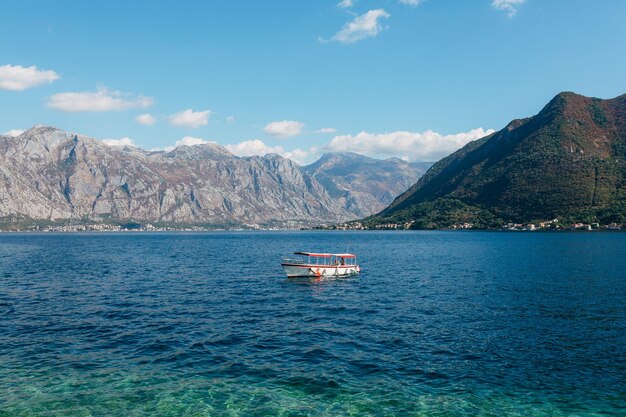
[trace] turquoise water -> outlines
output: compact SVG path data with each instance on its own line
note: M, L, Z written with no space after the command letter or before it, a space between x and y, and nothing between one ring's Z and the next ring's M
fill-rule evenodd
M626 233L346 232L265 233L0 235L0 416L258 416L368 416L626 416ZM286 280L280 267L280 258L296 250L345 251L348 244L360 257L363 274L350 279Z

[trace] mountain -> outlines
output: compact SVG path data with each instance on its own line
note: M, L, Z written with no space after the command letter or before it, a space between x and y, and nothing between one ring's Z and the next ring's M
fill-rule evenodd
M349 152L327 153L313 164L303 167L303 171L313 177L324 186L332 198L337 199L350 211L362 217L378 212L390 204L396 196L409 188L433 163L427 162L410 163L396 158L380 160Z
M556 218L569 222L577 221L606 223L626 221L626 94L607 101L566 92L557 95L536 116L513 121L501 131L472 142L456 152L438 162L407 191L394 200L391 205L367 221L373 224L392 221L402 222L413 221L414 228L446 228L455 224L467 222L479 227L494 227L506 222L522 223Z
M169 152L151 152L129 146L119 147L109 146L100 141L51 127L37 126L16 137L0 136L0 224L44 223L65 221L114 223L119 222L133 222L175 225L233 225L250 224L286 226L344 221L361 216L361 211L355 211L344 201L334 197L314 176L292 161L275 154L249 157L237 157L221 146L213 143L191 146L181 146Z

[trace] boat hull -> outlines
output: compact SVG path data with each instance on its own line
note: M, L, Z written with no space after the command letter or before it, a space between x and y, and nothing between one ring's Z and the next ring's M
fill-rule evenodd
M293 264L281 263L282 267L289 278L302 277L342 277L360 274L360 267L357 265L344 265L334 266L312 265Z

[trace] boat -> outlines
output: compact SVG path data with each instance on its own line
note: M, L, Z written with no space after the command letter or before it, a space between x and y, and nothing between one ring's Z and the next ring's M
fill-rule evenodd
M357 263L356 254L342 253L326 253L294 252L299 258L284 258L281 264L288 278L303 277L341 277L355 275L360 273L361 269Z

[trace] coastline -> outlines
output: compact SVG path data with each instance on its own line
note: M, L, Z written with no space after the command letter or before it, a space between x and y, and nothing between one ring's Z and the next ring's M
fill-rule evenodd
M255 229L235 228L215 228L211 229L193 228L170 228L166 229L122 229L116 230L112 229L108 230L81 229L71 230L34 230L30 229L18 230L0 230L0 235L5 234L35 234L42 235L49 234L53 235L64 234L157 234L180 233L241 233L288 232L328 232L339 233L343 232L358 233L372 232L379 233L386 233L390 232L399 233L424 232L441 232L450 233L454 232L465 233L478 232L482 233L489 232L522 234L571 233L622 233L626 232L625 228L613 229L608 229L604 228L588 230L580 229L571 229L567 228L557 229L519 230L477 228L471 229L452 229L448 228L434 229L330 229L308 228L259 228Z

